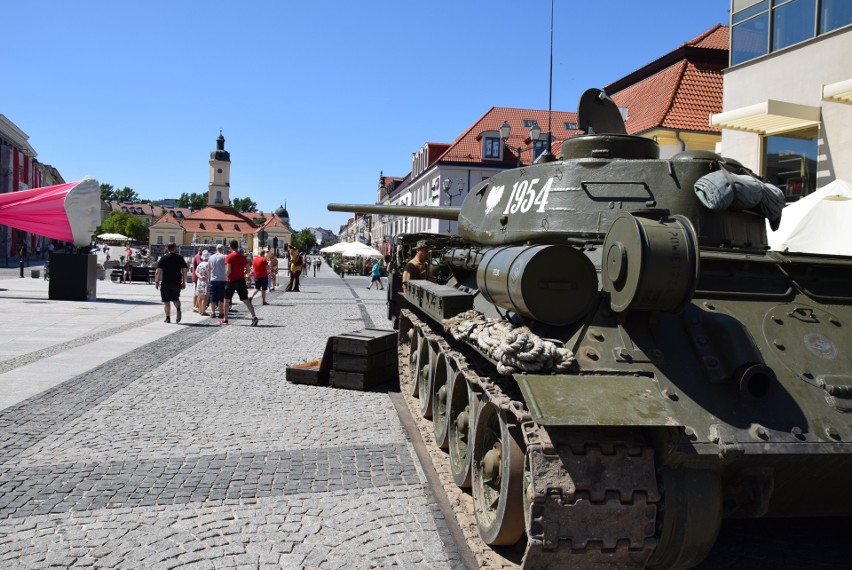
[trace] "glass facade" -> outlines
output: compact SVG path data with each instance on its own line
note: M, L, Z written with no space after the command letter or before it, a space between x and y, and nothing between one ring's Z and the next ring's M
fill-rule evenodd
M730 65L736 65L829 32L852 23L852 0L751 0L735 0L732 4Z

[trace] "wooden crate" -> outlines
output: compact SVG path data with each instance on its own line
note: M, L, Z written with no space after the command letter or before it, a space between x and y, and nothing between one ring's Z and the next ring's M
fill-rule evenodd
M322 359L299 364L286 368L286 379L291 382L300 384L317 385L329 385L330 374L333 358L333 339L328 338Z
M345 372L356 372L363 373L389 366L396 366L397 360L397 351L395 346L394 348L380 352L367 356L361 356L335 352L333 358L333 370Z
M367 356L397 348L397 331L380 329L367 328L356 331L342 334L334 337L334 354L346 354L358 356Z
M396 363L392 365L374 369L367 372L348 372L335 370L331 370L330 375L330 383L332 387L360 390L366 390L398 378Z

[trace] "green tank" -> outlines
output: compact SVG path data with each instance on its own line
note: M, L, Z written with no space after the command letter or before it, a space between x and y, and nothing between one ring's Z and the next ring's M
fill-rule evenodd
M456 485L471 490L479 533L489 545L524 543L524 568L613 567L687 568L702 562L714 544L723 517L849 516L852 510L852 356L842 348L852 346L852 258L768 251L765 222L778 223L783 197L736 162L706 151L687 151L662 161L655 141L627 135L615 104L597 89L582 96L577 114L585 134L563 142L560 161L548 155L537 164L499 173L472 189L460 208L330 204L329 210L458 219L458 235L418 234L396 236L390 271L389 313L399 330L400 385L418 397L421 415L432 419L436 442L445 450ZM417 241L425 239L432 245L428 279L400 283Z

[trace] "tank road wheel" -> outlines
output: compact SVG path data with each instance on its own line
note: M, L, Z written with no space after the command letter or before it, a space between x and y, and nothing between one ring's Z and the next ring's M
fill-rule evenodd
M428 343L420 330L416 328L415 336L412 340L412 346L414 347L410 356L411 370L411 377L410 394L415 397L419 396L419 382L423 366L428 364Z
M421 375L419 381L418 393L421 416L425 418L431 418L433 411L432 407L433 399L433 390L436 366L439 356L441 356L439 346L434 342L427 342L427 348L425 354L428 354L428 364L421 368Z
M648 567L661 569L678 568L691 568L704 560L716 541L722 518L722 493L719 473L707 470L679 468L666 468L662 470L661 479L663 489L662 520L658 543L648 563Z
M521 435L517 426L510 423L506 415L491 401L482 406L476 425L473 455L473 493L475 517L483 540L490 545L507 545L516 543L524 532L523 495L523 476L524 454L519 443Z
M413 368L411 359L416 350L416 346L415 342L416 336L416 332L408 318L400 317L400 329L398 335L398 360L401 386L404 386L411 381Z
M465 378L460 374L455 376L449 389L448 432L448 442L451 472L456 485L461 488L468 488L471 484L471 468L470 455L476 406L476 402Z
M432 413L433 428L436 444L442 449L447 449L449 444L449 392L454 376L458 376L460 383L465 381L460 372L456 372L454 363L442 353L437 358L434 379Z

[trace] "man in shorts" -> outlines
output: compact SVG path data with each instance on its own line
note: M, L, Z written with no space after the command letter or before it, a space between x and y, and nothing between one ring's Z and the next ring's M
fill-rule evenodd
M229 324L228 317L228 311L235 292L238 294L239 298L246 306L252 316L251 326L257 326L258 320L252 303L248 296L248 291L245 276L245 271L248 263L246 258L239 250L239 242L236 240L231 240L229 244L232 251L227 255L225 260L226 266L226 283L224 304L223 311L223 318L218 321L222 324Z
M219 318L225 318L226 313L223 310L223 304L225 296L226 281L226 258L223 244L217 244L215 253L209 258L208 262L210 266L210 305L212 308L212 315L215 319L218 313Z
M163 322L170 323L170 303L174 303L176 310L176 324L181 322L181 308L180 295L185 286L188 267L183 257L176 252L176 243L168 243L167 252L158 262L155 273L155 287L160 290L162 301L164 305L165 318Z
M262 305L268 305L266 298L266 293L269 283L269 270L267 256L265 250L261 250L260 254L253 257L252 264L255 281L255 289L249 299L253 299L260 291L262 298Z

